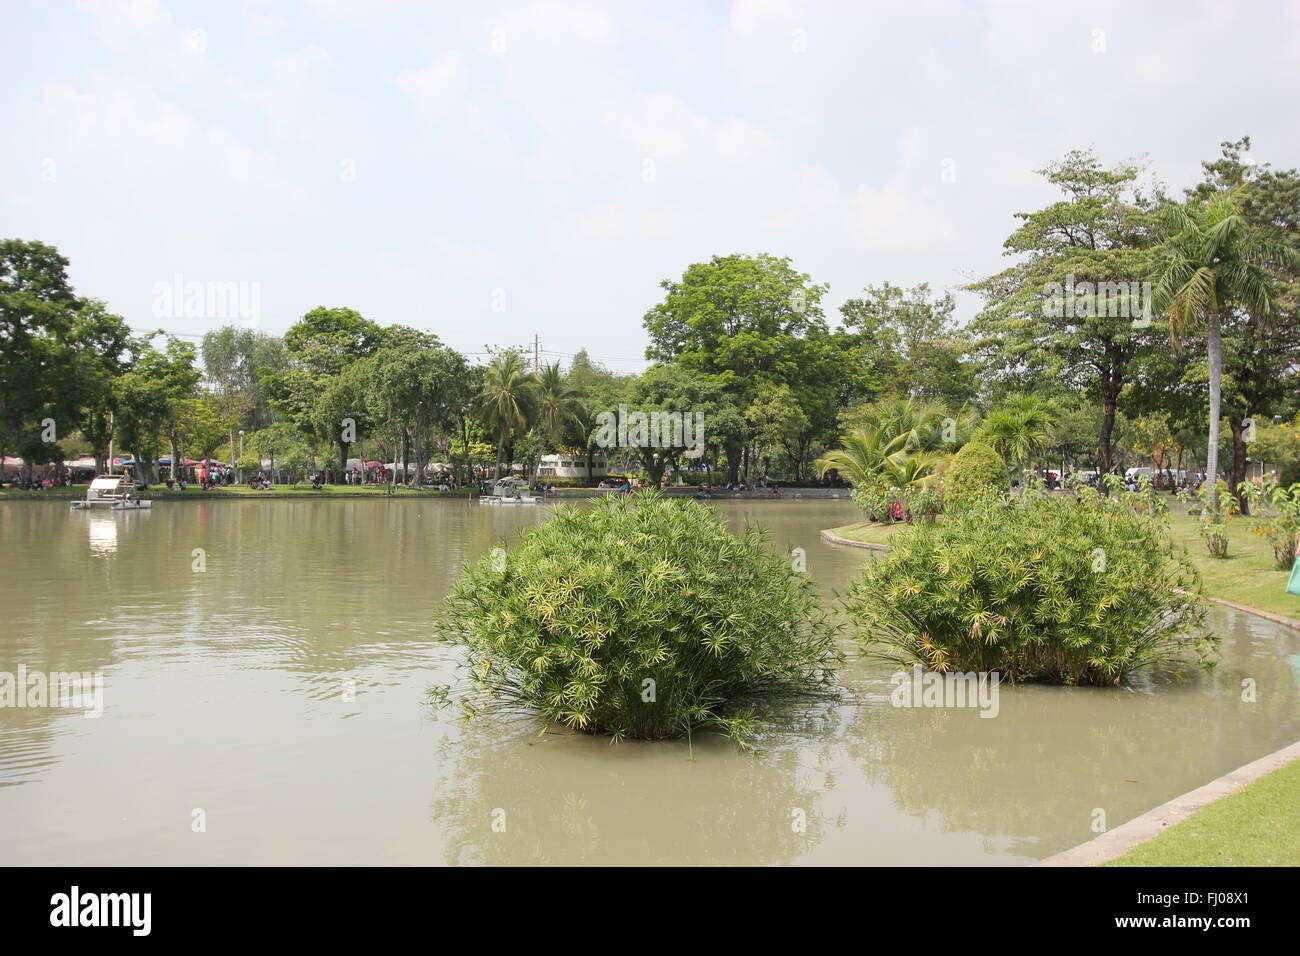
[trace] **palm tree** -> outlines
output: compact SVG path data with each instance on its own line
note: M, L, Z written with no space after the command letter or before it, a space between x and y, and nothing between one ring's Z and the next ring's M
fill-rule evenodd
M856 486L866 486L877 482L888 461L893 457L906 458L906 435L888 435L882 427L867 426L850 432L842 438L842 448L828 452L815 462L820 477L832 469Z
M911 429L898 428L901 418L891 422L896 428L891 430L890 421L881 426L869 426L849 432L842 439L843 448L829 452L815 463L820 476L833 469L837 471L859 489L876 489L886 492L903 492L914 487L924 487L934 480L934 469L943 458L915 447L913 443L915 436ZM922 428L922 435L928 435L933 429ZM911 520L910 510L906 519Z
M528 372L521 354L510 352L498 356L486 367L483 383L474 403L474 409L487 425L498 432L499 437L495 478L500 477L505 450L513 444L513 437L525 433L535 418L537 385L535 376Z
M542 367L540 374L536 378L535 394L536 406L536 422L542 434L533 479L535 484L539 473L541 455L547 452L548 446L556 442L567 424L581 424L585 412L578 391L569 385L556 362Z
M1059 422L1059 415L1051 404L1033 395L1017 395L988 415L976 431L975 438L991 445L1005 461L1013 465L1024 465L1036 453L1045 448Z
M895 400L880 406L876 423L890 437L903 437L908 450L933 451L943 444L944 421L952 421L945 404L936 402L923 402L909 397Z
M1224 313L1238 307L1260 315L1271 310L1271 269L1282 267L1295 269L1300 259L1279 237L1249 228L1238 207L1239 190L1220 194L1207 202L1168 203L1158 212L1163 241L1156 251L1156 282L1153 298L1156 309L1166 314L1172 342L1177 349L1188 330L1203 324L1206 330L1209 380L1209 429L1206 470L1210 488L1210 508L1217 506L1217 482L1221 410L1222 355L1221 324Z

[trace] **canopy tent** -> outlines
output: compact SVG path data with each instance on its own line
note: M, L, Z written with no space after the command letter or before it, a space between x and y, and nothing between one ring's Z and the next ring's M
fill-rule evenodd
M2 470L5 472L16 472L22 470L24 463L24 459L14 456L3 456Z
M92 457L84 457L73 460L65 460L64 465L67 469L75 471L84 471L95 472L97 468L96 460Z

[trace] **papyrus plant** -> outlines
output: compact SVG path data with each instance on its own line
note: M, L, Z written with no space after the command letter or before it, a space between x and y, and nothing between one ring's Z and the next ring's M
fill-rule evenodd
M1171 544L1162 519L1096 495L1079 500L1027 491L1021 500L989 499L894 535L889 554L869 563L846 597L847 608L859 626L860 639L872 655L908 666L918 663L935 671L998 671L1004 680L1086 684L1116 684L1132 671L1149 665L1209 664L1218 639L1204 631L1200 579L1188 558Z
M778 702L829 692L838 660L834 628L819 608L814 583L785 555L772 553L754 527L737 537L708 508L695 502L648 493L604 500L590 508L560 507L549 521L525 531L509 554L490 556L467 569L445 602L440 628L441 638L463 649L469 682L450 692L472 714L483 708L522 710L578 730L621 738L671 738L709 727L742 742L751 734L763 709Z

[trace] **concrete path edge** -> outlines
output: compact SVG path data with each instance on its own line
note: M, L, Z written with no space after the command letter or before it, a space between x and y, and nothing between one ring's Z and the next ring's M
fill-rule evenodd
M1172 825L1186 820L1196 811L1240 789L1249 783L1300 758L1300 742L1296 742L1220 777L1203 786L1175 798L1138 817L1083 844L1036 862L1032 866L1053 867L1095 866L1118 858L1134 847L1155 837Z

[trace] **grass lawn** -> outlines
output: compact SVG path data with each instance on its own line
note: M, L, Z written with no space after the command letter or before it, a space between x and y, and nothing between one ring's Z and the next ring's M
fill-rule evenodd
M1219 800L1197 811L1190 817L1104 866L1300 866L1300 761L1293 761Z
M1253 519L1237 518L1228 522L1229 552L1227 558L1217 559L1210 556L1199 535L1199 517L1172 514L1169 519L1171 535L1176 543L1184 545L1203 578L1208 596L1225 600L1300 620L1300 596L1286 593L1288 572L1276 569L1271 547L1266 540L1252 533ZM847 539L876 544L887 544L894 533L908 526L898 523L862 522L830 530L834 534Z

